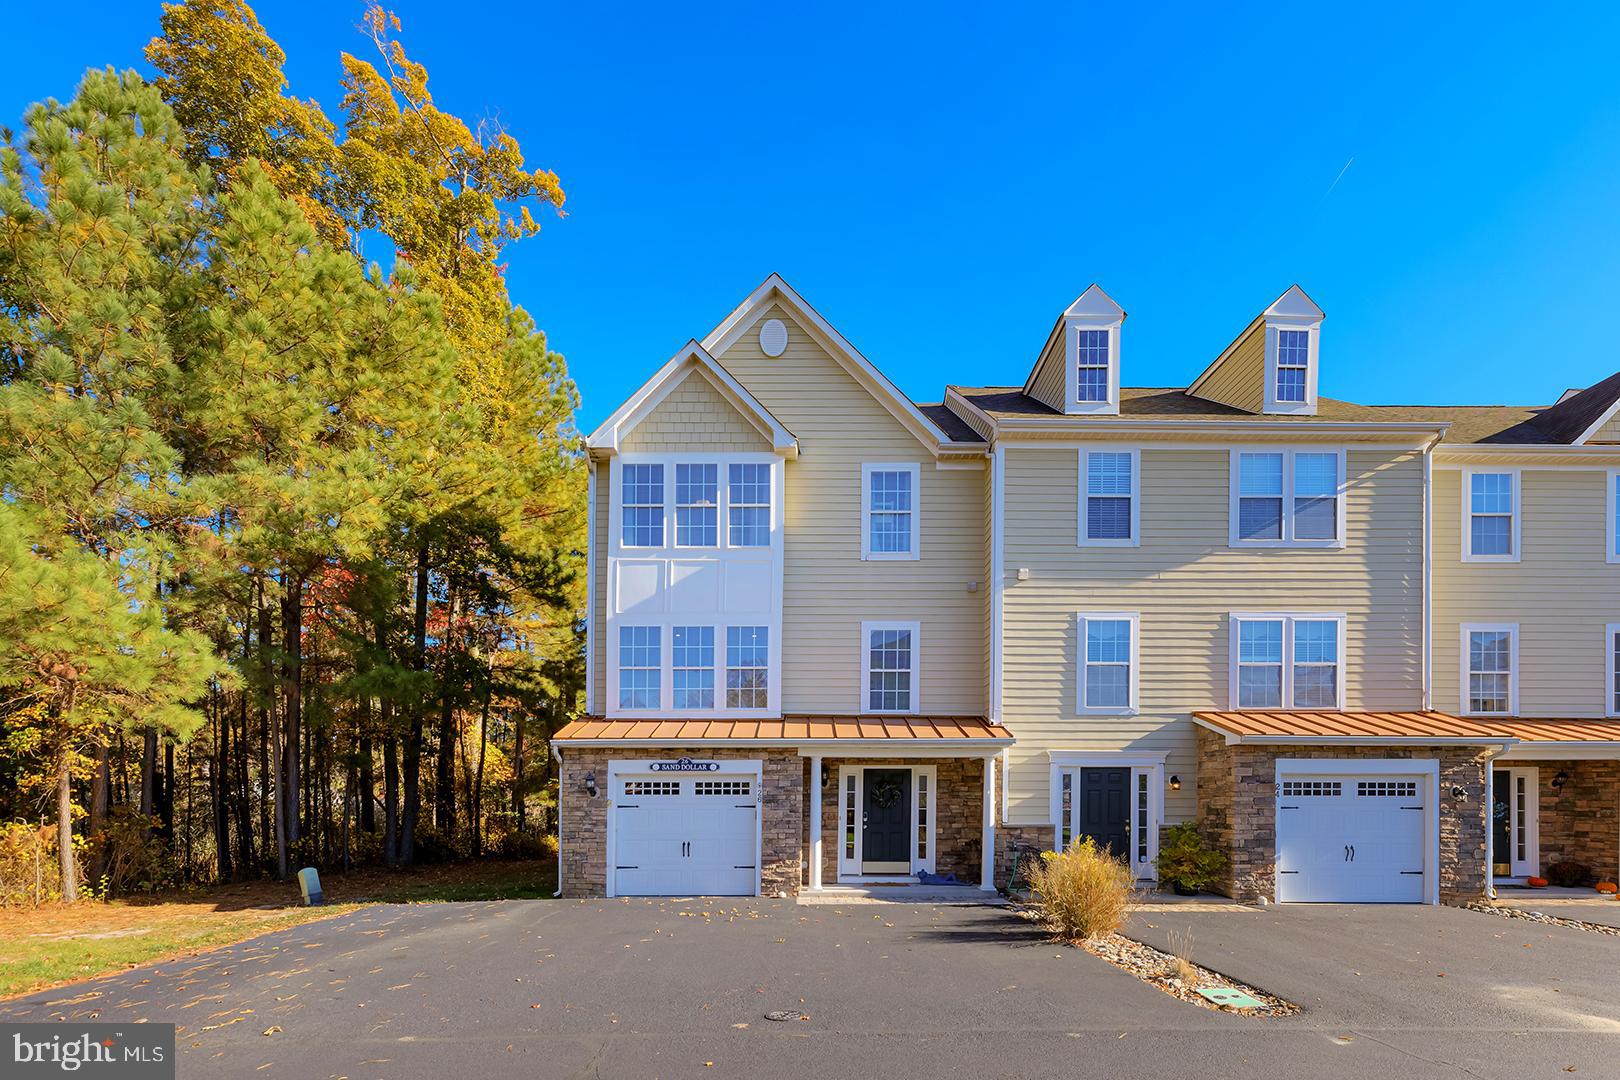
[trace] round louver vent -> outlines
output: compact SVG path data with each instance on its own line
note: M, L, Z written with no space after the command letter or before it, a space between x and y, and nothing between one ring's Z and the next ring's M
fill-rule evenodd
M770 357L777 357L783 354L787 346L788 340L787 330L783 322L777 319L771 319L764 322L761 327L759 340L763 352Z

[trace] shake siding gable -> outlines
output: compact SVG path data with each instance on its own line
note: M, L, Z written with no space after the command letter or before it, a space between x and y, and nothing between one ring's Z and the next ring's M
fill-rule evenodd
M986 713L985 589L968 590L984 577L987 468L936 468L932 453L824 350L787 309L774 304L757 319L780 318L790 338L784 355L771 358L760 349L756 322L717 360L799 439L800 457L787 463L783 643L783 708L789 712L851 713L861 705L861 621L917 621L921 623L920 709L923 713ZM861 556L861 466L863 462L916 462L920 464L920 559L913 561L862 561Z
M718 453L723 452L771 452L771 442L727 401L704 374L694 369L622 438L622 450L627 453L656 452Z
M1599 717L1605 714L1605 625L1620 621L1620 565L1605 561L1606 470L1547 470L1525 465L1520 473L1521 559L1514 563L1462 563L1461 558L1463 472L1456 469L1436 469L1434 476L1433 587L1433 705L1442 711L1459 709L1462 674L1460 626L1467 623L1518 623L1520 714L1547 717Z
M1048 750L1167 752L1166 773L1183 777L1182 791L1166 793L1165 817L1172 822L1195 814L1197 762L1192 710L1228 706L1229 612L1240 611L1341 612L1347 614L1346 649L1341 661L1350 709L1412 709L1422 706L1422 458L1415 450L1351 447L1347 456L1346 547L1341 550L1228 548L1228 450L1142 450L1141 547L1080 548L1074 544L1080 471L1073 446L1006 450L1004 721L1019 741L1009 752L1008 819L1019 824L1050 820ZM1136 612L1140 617L1140 712L1134 716L1079 715L1076 709L1079 645L1075 614L1083 611ZM1031 571L1028 580L1016 580L1021 567Z
M1261 413L1265 404L1265 328L1262 321L1250 328L1226 357L1192 385L1188 393L1225 404L1253 413Z
M1591 443L1615 443L1620 442L1620 414L1606 422L1597 430L1587 442Z

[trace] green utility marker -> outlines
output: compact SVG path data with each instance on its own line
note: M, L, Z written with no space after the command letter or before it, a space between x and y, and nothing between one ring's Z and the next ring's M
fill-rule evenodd
M1231 988L1218 987L1220 988L1199 988L1196 992L1210 1001L1222 1007L1239 1008L1265 1008L1265 1003L1247 992Z

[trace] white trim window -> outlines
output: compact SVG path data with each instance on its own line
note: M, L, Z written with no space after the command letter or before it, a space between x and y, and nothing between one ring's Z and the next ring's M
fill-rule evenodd
M1463 546L1462 559L1466 562L1520 562L1521 519L1520 508L1520 475L1518 469L1465 469L1462 474L1463 516L1462 526Z
M1139 527L1140 455L1139 450L1084 450L1080 450L1081 499L1078 543L1082 546L1138 546L1140 541Z
M706 548L718 546L719 467L713 463L675 463L675 546L685 548Z
M862 558L866 560L914 560L919 558L919 507L920 465L915 463L878 464L864 463L862 469Z
M1338 548L1345 547L1346 452L1342 449L1232 450L1230 458L1230 546Z
M1139 615L1133 612L1081 612L1076 615L1080 661L1078 665L1079 685L1076 707L1080 714L1132 715L1138 710L1139 632Z
M727 502L728 506L728 546L732 548L768 547L770 543L771 515L772 502L771 465L763 463L731 463L728 467Z
M663 548L665 534L664 465L657 463L626 463L621 468L621 547Z
M619 657L618 672L620 709L657 709L661 707L661 677L662 667L661 626L619 626Z
M726 631L727 638L726 657L726 708L761 709L767 707L768 699L769 652L769 628L765 626L727 626Z
M713 625L677 626L672 628L672 675L673 707L678 710L693 709L713 709L715 702L715 637Z
M1230 698L1233 709L1344 709L1344 660L1347 617L1342 613L1271 613L1233 613L1231 617Z
M919 674L919 624L915 622L862 622L862 711L869 713L917 713L920 695Z
M1607 471L1607 494L1606 561L1610 563L1620 563L1620 470L1612 469Z
M1279 404L1304 404L1307 400L1307 389L1310 353L1310 331L1306 329L1277 328L1277 339L1275 399Z
M1518 671L1519 665L1518 624L1463 624L1460 629L1460 661L1461 669L1460 706L1464 715L1516 715L1518 711Z
M1107 403L1110 399L1110 373L1112 353L1111 339L1113 333L1108 329L1095 329L1082 327L1075 330L1076 403L1085 404Z
M1606 702L1605 715L1612 717L1620 716L1620 623L1611 623L1606 626L1605 647L1605 672Z

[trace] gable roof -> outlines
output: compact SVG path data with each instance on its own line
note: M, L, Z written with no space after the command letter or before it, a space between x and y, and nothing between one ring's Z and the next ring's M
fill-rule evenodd
M1620 373L1616 373L1585 389L1562 396L1557 403L1541 411L1535 422L1551 441L1582 446L1597 433L1615 414L1620 405Z
M695 372L709 379L734 408L759 430L777 453L789 458L797 457L798 439L696 341L689 341L587 438L588 450L610 454L617 453L624 436L642 420L672 391Z
M712 354L722 354L775 303L781 303L842 368L921 442L931 450L947 449L964 441L954 438L932 417L903 393L851 344L778 274L773 273L702 340L701 347ZM970 440L961 448L982 449L982 441Z

